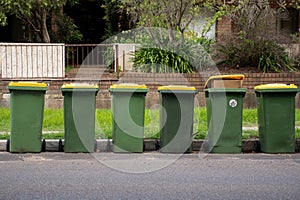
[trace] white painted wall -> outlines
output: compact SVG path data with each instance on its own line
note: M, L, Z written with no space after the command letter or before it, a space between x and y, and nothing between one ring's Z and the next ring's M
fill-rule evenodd
M141 46L138 44L116 44L118 49L118 64L120 68L119 70L126 71L126 70L131 71L132 69L133 64L131 60L133 58L133 54L135 51L137 46ZM116 50L116 45L115 47L115 52Z

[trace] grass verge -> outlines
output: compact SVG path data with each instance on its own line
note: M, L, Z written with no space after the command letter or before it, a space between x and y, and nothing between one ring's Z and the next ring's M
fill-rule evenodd
M64 118L62 109L45 109L44 114L43 131L55 131L55 133L51 133L43 134L43 139L64 139ZM112 111L109 109L96 109L96 124L95 128L96 132L96 138L101 139L112 138ZM145 138L159 138L159 131L160 127L159 110L154 110L146 109L145 114L145 129L144 127ZM207 126L206 107L201 107L199 108L195 108L194 117L194 139L205 139L207 134ZM0 132L3 132L0 135L0 139L8 139L10 134L6 134L10 131L10 113L8 108L0 108ZM243 127L257 127L257 114L256 109L243 109ZM244 130L242 136L243 139L257 138L259 136L258 131L254 130ZM296 126L300 126L300 109L296 110L295 120ZM300 129L296 129L296 138L300 138Z

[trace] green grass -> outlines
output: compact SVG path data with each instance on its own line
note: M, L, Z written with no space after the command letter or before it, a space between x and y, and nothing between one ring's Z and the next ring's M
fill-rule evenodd
M0 108L0 117L1 115L0 122L0 132L8 132L10 128L10 113L8 108Z
M253 127L257 126L257 110L255 109L244 109L243 112L243 126L248 127Z
M43 134L43 139L62 139L64 136L64 128L63 109L45 109L44 114L43 131L58 131L58 133L51 133ZM105 138L112 138L112 113L110 109L96 109L96 124L95 128L96 132L96 139ZM145 138L159 138L159 125L160 120L159 117L159 110L154 110L146 109L145 114L145 129L144 127ZM206 108L202 107L200 108L195 108L194 117L194 139L204 139L207 134L207 125ZM7 132L4 134L0 134L0 139L8 139L10 135L6 133L8 133L10 129L10 113L8 108L0 108L0 132ZM257 114L256 109L243 109L243 127L257 127ZM243 132L243 139L256 138L258 137L258 131L248 130ZM300 109L296 109L295 122L296 126L300 126ZM296 138L300 138L300 129L296 129Z
M47 131L51 131L53 130L58 131L62 131L63 133L64 127L64 117L63 110L61 109L45 109L44 112L43 129L43 130Z
M300 129L296 128L295 138L296 136L296 138L300 138Z
M64 132L60 132L56 133L47 133L42 135L42 138L45 139L63 139L64 137Z
M159 110L157 109L149 110L151 109L146 109L145 111L145 115L144 130L145 138L159 138L159 134L160 128L159 129L160 123Z
M296 111L295 120L295 124L296 126L300 126L300 109L297 109Z
M196 108L194 114L194 138L197 139L204 139L206 137L207 133L207 123L206 108Z
M96 112L96 129L95 127L96 133L96 137L97 139L104 138L112 138L112 111L109 109L97 109Z
M66 66L65 68L65 72L66 74L72 70L73 68L73 66Z
M5 140L9 139L10 135L8 134L0 134L0 140Z
M244 139L251 139L258 138L258 131L252 130L243 130L242 137Z

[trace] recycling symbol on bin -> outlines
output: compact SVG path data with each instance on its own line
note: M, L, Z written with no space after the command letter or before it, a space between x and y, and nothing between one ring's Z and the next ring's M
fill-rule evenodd
M236 107L238 103L237 104L237 100L233 99L232 98L229 102L229 106L233 107L232 108Z

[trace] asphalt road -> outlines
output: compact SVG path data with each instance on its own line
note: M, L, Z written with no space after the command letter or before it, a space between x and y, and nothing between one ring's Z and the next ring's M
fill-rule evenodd
M47 153L33 154L14 154L3 152L0 155L0 199L121 199L249 199L300 199L300 154L271 155L267 154L248 154L226 155L215 154L205 155L194 154L176 155L161 154L156 152L137 154L122 154L106 153L84 154Z

